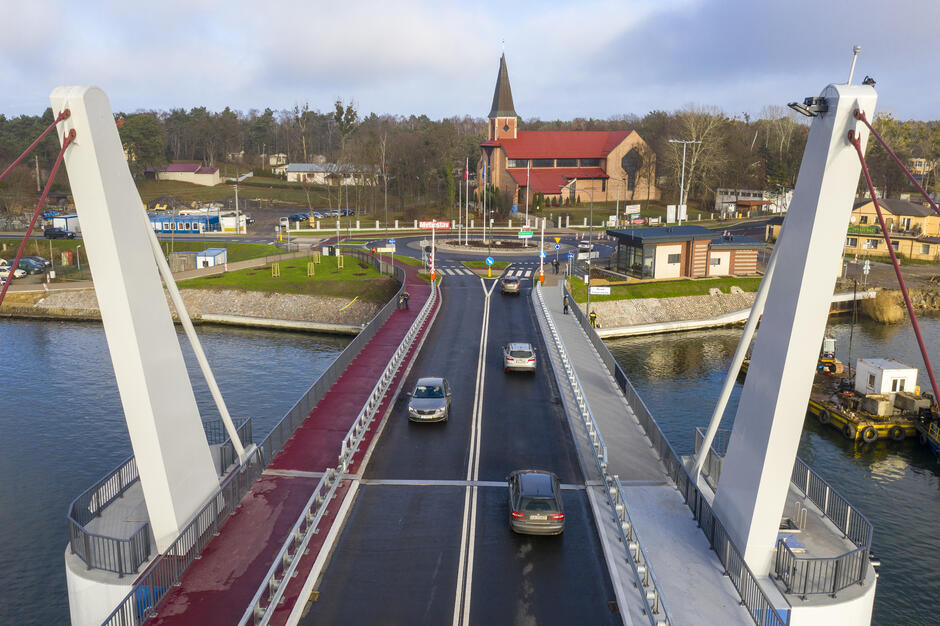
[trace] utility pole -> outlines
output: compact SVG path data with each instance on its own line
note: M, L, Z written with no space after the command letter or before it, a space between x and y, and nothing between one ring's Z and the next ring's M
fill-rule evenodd
M525 228L528 229L528 215L529 197L529 193L531 188L531 184L529 179L530 175L530 166L531 160L527 159L526 195L525 212ZM527 247L527 239L525 238L523 239L524 247Z
M682 208L685 204L684 174L686 157L686 149L688 144L701 144L701 141L693 140L683 140L669 139L670 144L671 143L683 144L683 154L680 184L680 200L677 212L678 225L682 225Z
M240 234L240 217L238 197L238 171L236 168L235 185L235 200L236 234Z

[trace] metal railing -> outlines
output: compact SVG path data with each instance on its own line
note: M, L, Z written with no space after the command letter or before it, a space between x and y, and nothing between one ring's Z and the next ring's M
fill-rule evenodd
M438 296L438 285L432 282L430 295L412 325L378 379L367 400L342 442L337 467L326 471L297 520L240 621L239 625L252 624L256 626L268 623L281 600L289 580L293 576L310 539L318 530L318 525L356 453L398 371L435 307Z
M116 573L121 577L135 572L149 558L152 547L152 535L149 522L144 522L128 537L111 537L92 532L87 529L88 524L139 480L135 458L131 456L97 483L74 499L70 505L67 517L70 551L84 561L88 569L98 569ZM220 444L220 476L236 459L233 445L224 430L220 419L203 422L208 442L212 444ZM251 440L251 418L235 418L242 441Z
M589 321L577 305L572 310L596 350L601 361L605 364L621 390L670 477L692 512L694 518L708 539L740 597L743 605L748 611L755 623L761 626L786 626L790 621L790 605L783 609L776 609L760 585L756 577L741 557L741 553L730 538L673 447L668 441L644 402L606 346L590 325ZM570 300L574 302L573 298L565 287Z
M326 370L249 457L226 478L216 493L183 531L172 546L152 563L134 585L131 591L103 623L107 625L138 625L154 613L157 605L169 587L177 583L185 570L199 556L207 543L235 508L275 455L342 372L394 311L400 294L406 284L404 271L383 260L358 251L348 254L371 263L384 273L393 273L401 283L398 292ZM306 413L298 414L305 406L309 407Z
M347 346L343 351L284 416L258 446L268 463L280 451L302 422L322 399L347 367L397 308L399 296L405 288L405 274L404 270L382 259L360 251L347 251L344 255L353 256L375 265L380 272L393 274L400 283L399 289L389 302L379 311L373 319Z
M863 584L867 575L873 528L870 522L801 459L796 458L791 476L791 484L817 507L856 548L844 554L832 557L809 557L795 554L782 540L778 540L774 574L784 586L787 592L802 596L825 593L831 595L853 584ZM717 485L725 452L731 431L727 429L718 429L716 438L707 454L703 474L713 487ZM703 441L702 429L697 427L695 449L698 453Z
M155 560L135 583L130 592L116 608L102 623L108 626L128 626L140 624L153 614L156 606L170 588L179 582L183 574L195 559L199 558L206 545L217 534L220 527L235 510L244 495L261 474L263 467L263 459L260 450L256 448L246 461L228 476L216 492L183 530L174 543Z
M605 491L609 505L617 516L620 542L626 553L627 559L643 589L642 596L646 606L646 614L654 626L667 626L672 623L662 597L661 589L628 512L623 488L618 476L609 475L607 449L590 408L586 400L583 388L575 370L568 357L566 349L545 301L540 284L536 284L535 294L550 332L579 410L580 419L586 430L592 446L595 461L605 481Z

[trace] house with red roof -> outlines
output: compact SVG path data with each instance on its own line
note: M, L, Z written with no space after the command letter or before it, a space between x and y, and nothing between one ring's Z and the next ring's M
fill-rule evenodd
M655 185L655 167L644 164L652 152L636 131L518 131L518 117L514 108L504 53L500 60L499 70L489 119L487 140L481 144L482 154L478 168L478 180L482 180L484 163L486 167L486 185L497 187L501 193L512 192L514 202L522 206L528 195L531 207L533 194L541 194L547 198L574 199L601 201L659 199L659 192Z
M205 186L214 186L220 184L221 180L218 167L203 166L197 163L172 163L156 171L156 176L157 180L169 180L185 182Z

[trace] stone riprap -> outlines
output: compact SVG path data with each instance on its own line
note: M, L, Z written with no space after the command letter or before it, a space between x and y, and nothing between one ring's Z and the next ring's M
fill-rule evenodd
M756 293L746 293L694 296L686 296L670 298L649 298L593 302L591 307L597 314L597 321L604 328L618 328L639 325L694 320L707 320L738 311L751 309ZM586 310L586 303L581 303L582 310Z
M297 321L360 326L368 323L378 311L380 307L372 303L356 300L350 304L350 299L333 297L230 290L190 290L181 290L184 302L192 319L197 320L204 314L228 315L275 320ZM3 305L3 313L14 315L84 319L100 319L96 295L93 289L50 291L31 304L13 302Z

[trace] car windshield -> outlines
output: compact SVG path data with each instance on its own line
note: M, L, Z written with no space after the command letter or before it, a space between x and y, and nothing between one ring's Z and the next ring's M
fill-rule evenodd
M420 385L416 387L413 396L416 398L440 398L444 397L444 393L442 387L439 385Z
M533 354L527 350L510 350L510 356L514 358L529 358Z
M555 510L554 501L553 499L543 498L523 498L521 502L521 510L529 512L538 512L551 511Z

